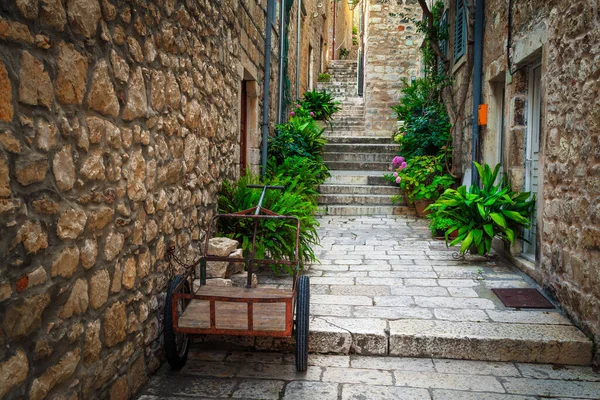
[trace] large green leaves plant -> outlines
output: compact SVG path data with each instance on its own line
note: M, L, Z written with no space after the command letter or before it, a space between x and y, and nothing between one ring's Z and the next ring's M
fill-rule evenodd
M287 124L277 125L278 135L269 139L269 144L268 153L276 158L277 162L281 164L287 158L296 156L307 157L315 160L319 159L327 140L323 135L324 129L320 128L310 116L295 116L290 119Z
M508 180L505 176L496 184L500 166L496 166L493 171L489 165L482 165L474 163L479 173L482 186L472 185L468 189L464 186L455 189L447 189L436 202L428 207L435 213L435 218L445 218L453 220L453 225L445 232L446 240L450 247L460 243L460 253L470 252L485 255L490 252L493 238L497 237L513 243L515 239L521 237L520 233L521 229L530 227L530 215L536 199L527 192L513 192ZM458 236L450 242L447 235L458 230Z
M267 191L263 203L264 207L278 214L298 217L301 223L299 247L300 265L316 261L312 246L320 244L316 229L320 225L314 216L317 205L304 195L295 191L293 187L288 187L283 193L279 191ZM296 224L291 220L266 219L259 222L255 252L255 258L286 259L293 259L295 254L296 232ZM257 205L261 194L261 190L248 188L248 184L258 184L260 180L255 176L248 174L236 183L224 182L218 203L219 213L231 213L251 208ZM252 237L254 226L254 221L250 219L222 219L219 225L220 234L240 241L245 256L248 256L252 248ZM279 185L284 182L272 178L264 184ZM282 265L270 265L275 272L280 272ZM289 268L285 269L290 272Z
M340 110L339 102L334 100L332 95L325 90L319 91L314 90L305 92L303 98L300 102L301 107L307 111L314 113L313 117L317 120L329 121L334 113Z

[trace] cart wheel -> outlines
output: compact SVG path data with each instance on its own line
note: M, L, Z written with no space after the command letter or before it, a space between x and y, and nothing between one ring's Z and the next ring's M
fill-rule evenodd
M301 276L298 280L297 296L296 303L296 357L296 370L301 372L306 371L308 363L308 350L309 328L309 317L310 293L309 278L306 276Z
M177 275L169 283L165 304L164 317L164 345L167 361L173 369L180 369L186 364L189 347L189 338L186 334L180 333L175 333L173 329L172 306L173 293L178 284L184 279L183 275ZM189 302L190 301L184 299L180 299L177 308L180 316ZM190 287L187 279L183 285L182 293L190 294Z

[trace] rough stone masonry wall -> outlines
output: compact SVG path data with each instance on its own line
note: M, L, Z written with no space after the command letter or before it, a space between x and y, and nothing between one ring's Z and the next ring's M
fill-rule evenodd
M592 0L579 0L566 2L559 1L550 11L548 21L548 64L546 70L546 122L544 144L543 228L541 244L543 285L550 288L565 307L586 332L595 336L596 343L600 343L600 61L600 3ZM600 363L600 352L596 352L596 360Z
M265 1L210 0L15 0L0 3L0 398L59 399L98 398L124 399L133 395L162 362L162 321L165 288L168 278L165 251L174 244L187 260L197 255L197 241L203 237L206 224L216 210L217 192L223 179L238 176L239 97L243 62L262 71ZM248 40L240 46L241 32Z
M391 136L397 129L397 123L395 115L390 107L398 103L401 93L402 84L401 77L410 80L412 76L420 77L420 50L421 40L410 18L421 18L422 11L416 0L369 0L368 9L366 48L367 59L365 71L365 92L366 128L369 135L376 136Z

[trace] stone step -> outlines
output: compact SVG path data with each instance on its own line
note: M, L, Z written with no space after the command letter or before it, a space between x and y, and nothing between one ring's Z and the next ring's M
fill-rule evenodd
M385 172L379 171L351 171L329 170L330 176L325 182L325 184L334 184L357 185L392 185L383 177Z
M323 205L391 205L395 204L391 201L391 196L387 194L321 194L318 198L318 205Z
M354 144L360 143L369 144L392 144L392 141L390 137L385 137L361 136L357 136L355 137L343 135L326 135L329 144L351 143Z
M478 322L463 322L436 320L409 320L389 321L389 355L408 357L431 357L493 361L511 361L576 365L589 365L592 357L592 343L576 326L560 325L544 325Z
M390 205L344 205L333 204L327 205L320 206L320 215L341 216L364 216L371 215L369 216L382 215L391 215L414 216L415 212L413 208L405 205L398 205L394 206ZM324 351L328 353L332 351ZM368 341L363 343L368 343Z
M395 155L395 152L387 153L381 153L373 152L365 153L355 152L351 153L343 152L325 152L323 155L323 159L325 163L334 162L369 162L386 163L391 165L392 160Z
M400 194L400 190L398 186L381 185L357 184L359 185L351 184L321 184L318 191L322 194L371 194L392 196Z
M378 170L386 172L391 172L392 165L390 161L382 162L356 162L334 161L329 161L331 162L326 162L326 164L330 170L351 170L355 171L368 170Z
M324 152L344 152L348 153L352 152L369 153L376 153L395 154L399 150L399 146L395 144L376 144L368 143L364 144L354 143L343 143L341 144L327 144L324 148Z

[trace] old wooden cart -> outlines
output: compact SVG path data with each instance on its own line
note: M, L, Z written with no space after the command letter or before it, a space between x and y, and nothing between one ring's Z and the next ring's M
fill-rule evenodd
M295 337L296 366L298 371L306 371L308 359L309 311L309 278L305 276L299 277L299 248L300 221L297 217L279 215L261 206L266 193L269 189L284 190L282 186L267 186L249 185L248 187L263 189L258 206L237 213L216 215L211 222L201 258L192 264L185 264L170 251L170 261L174 261L186 268L186 272L173 278L169 283L165 306L164 331L165 350L168 363L175 369L181 369L186 361L189 348L190 337L194 335L221 335ZM208 256L208 243L218 219L244 218L253 220L254 228L250 257L243 259L248 273L247 287L228 287L206 286L206 263L213 261L226 261L241 262L239 258ZM291 260L256 259L254 252L257 237L257 231L260 221L266 219L292 220L296 230L295 258ZM293 283L291 289L264 288L252 288L252 278L253 266L259 264L279 264L288 265L293 268ZM200 266L200 286L194 293L192 289L197 265Z

